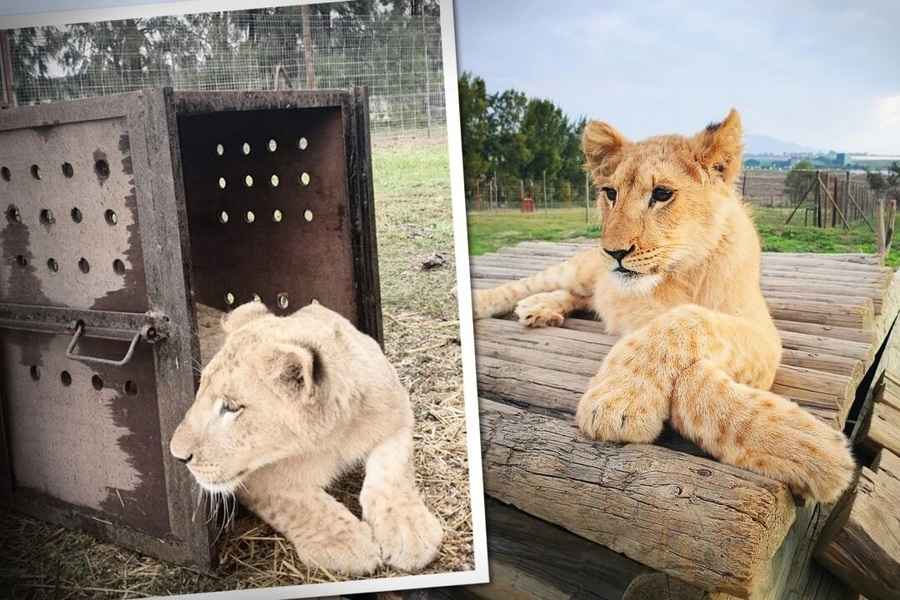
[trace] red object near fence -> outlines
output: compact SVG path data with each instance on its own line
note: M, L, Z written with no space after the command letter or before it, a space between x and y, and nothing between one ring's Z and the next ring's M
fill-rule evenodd
M535 207L534 198L530 197L523 197L521 203L521 213L532 213L535 211Z

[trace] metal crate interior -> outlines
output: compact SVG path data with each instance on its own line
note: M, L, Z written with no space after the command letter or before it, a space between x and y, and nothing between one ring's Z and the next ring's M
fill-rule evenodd
M340 312L380 342L381 324L373 208L366 91L176 93L167 89L0 111L0 247L0 498L5 506L70 526L165 559L210 567L216 559L206 518L195 518L189 475L166 451L169 438L193 399L197 376L192 366L200 363L196 303L224 311L248 301L259 300L281 315L316 300Z

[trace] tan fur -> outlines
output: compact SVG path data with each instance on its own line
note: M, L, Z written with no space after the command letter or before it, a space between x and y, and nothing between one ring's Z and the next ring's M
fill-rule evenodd
M529 326L559 325L571 311L590 306L612 333L622 334L578 405L576 423L590 438L626 442L650 442L658 436L667 418L677 430L720 460L785 481L797 493L825 502L835 501L849 484L855 466L843 434L833 430L790 401L769 393L781 355L780 339L760 289L760 243L748 211L733 188L741 165L741 123L733 109L722 123L713 124L691 138L668 134L633 143L606 123L590 122L582 138L588 169L599 188L612 187L618 194L613 204L601 190L598 199L603 218L602 245L526 279L474 294L474 316L482 318L515 310L521 322ZM604 250L624 250L635 247L620 264L636 276L614 271L621 266ZM656 186L675 191L670 200L651 204L651 193Z
M197 398L170 441L171 453L186 462L192 474L205 489L215 493L236 493L242 502L290 540L303 561L312 566L354 574L370 573L384 562L402 570L416 571L436 557L444 533L438 520L424 504L415 485L413 463L413 417L407 393L377 343L354 328L344 317L316 303L285 317L274 317L259 302L240 306L223 320L226 342L202 372ZM360 520L324 490L342 473L363 460L367 471L360 496L364 519ZM222 410L223 403L239 411Z

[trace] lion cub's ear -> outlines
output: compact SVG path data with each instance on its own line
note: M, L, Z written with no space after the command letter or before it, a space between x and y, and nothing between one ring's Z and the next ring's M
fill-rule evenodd
M743 144L742 145L742 126L740 117L737 111L732 108L724 120L718 123L712 123L692 139L697 160L706 171L713 177L719 178L727 184L733 184L741 169Z
M316 350L306 347L280 343L268 345L262 354L265 372L275 380L276 384L286 390L291 397L306 403L310 403L314 400L316 384L321 376L321 366Z
M244 326L252 321L270 314L266 306L261 302L254 301L243 304L231 312L223 316L221 321L221 325L225 333L229 334Z
M586 168L595 178L599 176L606 177L613 173L621 158L621 151L629 142L620 132L606 122L591 121L586 124L582 137L582 147L586 162Z

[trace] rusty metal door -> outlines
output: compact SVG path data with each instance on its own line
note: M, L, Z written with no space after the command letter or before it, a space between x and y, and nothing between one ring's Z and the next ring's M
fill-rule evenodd
M0 393L0 503L165 559L210 568L216 559L205 517L194 519L189 472L168 454L168 441L194 398L200 359L194 301L225 310L257 297L282 315L316 299L339 312L381 343L382 337L366 90L304 92L220 93L180 92L164 89L0 112Z
M0 113L0 376L3 434L0 498L4 504L41 518L88 530L98 536L161 558L210 568L213 560L205 518L192 523L189 474L167 452L168 439L193 398L195 381L191 368L193 333L179 211L174 188L174 165L168 145L170 110L161 91L7 110Z

